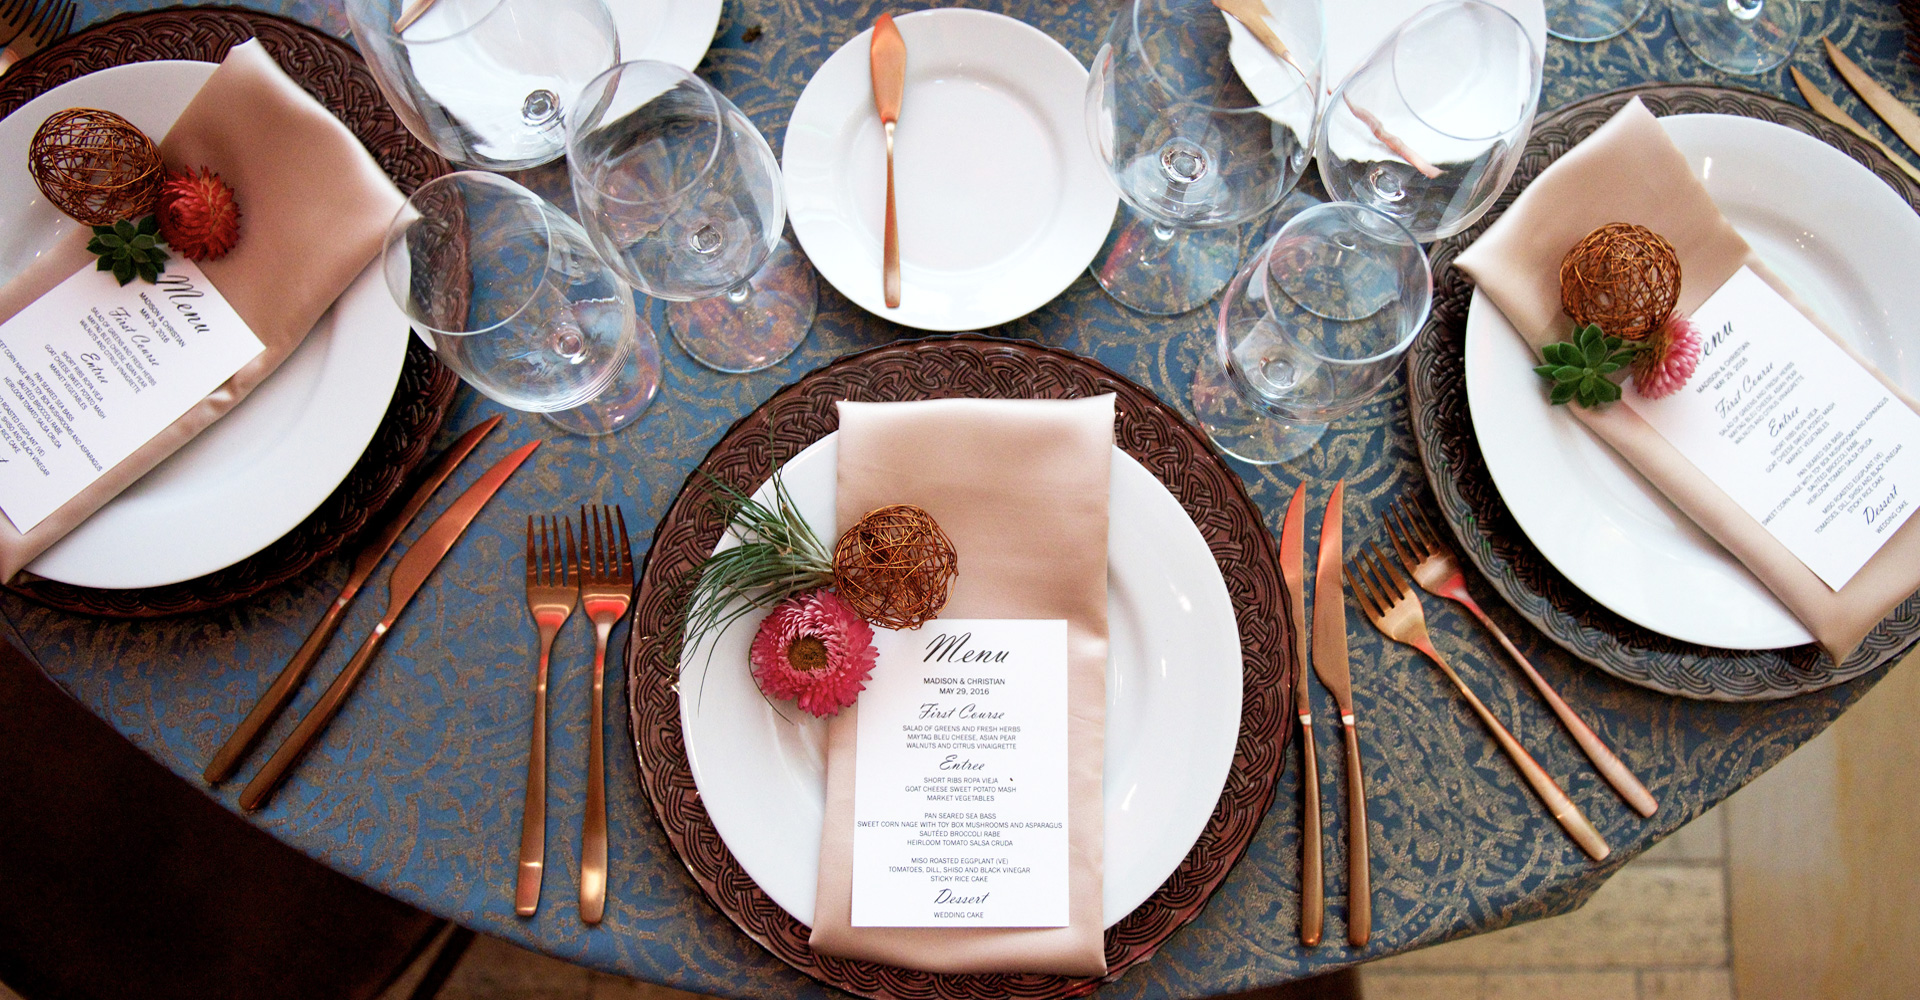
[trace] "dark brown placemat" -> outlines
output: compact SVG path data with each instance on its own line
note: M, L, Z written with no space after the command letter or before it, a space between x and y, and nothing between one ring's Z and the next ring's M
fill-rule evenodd
M293 21L238 8L181 8L119 16L68 38L19 63L0 80L0 118L39 95L73 79L114 66L161 59L220 62L231 47L256 36L285 71L346 124L405 193L451 169L446 161L416 141L393 113L358 54L338 40ZM337 489L304 521L272 545L239 562L194 580L154 588L101 590L36 579L9 586L16 592L63 610L113 617L151 617L208 610L251 597L299 576L353 538L396 496L427 452L460 382L411 336L394 397L369 446Z
M1535 547L1507 509L1487 469L1474 434L1466 387L1464 341L1473 284L1451 262L1499 217L1531 180L1637 96L1658 116L1707 113L1756 118L1807 133L1850 155L1920 211L1920 189L1873 147L1804 109L1763 94L1712 86L1651 84L1589 97L1552 112L1536 125L1514 178L1489 214L1466 231L1430 247L1436 289L1431 317L1407 359L1409 405L1416 442L1438 505L1471 561L1516 611L1571 653L1625 681L1670 694L1713 700L1770 700L1817 690L1858 677L1903 654L1920 638L1920 593L1904 602L1840 665L1813 645L1767 650L1728 650L1683 642L1637 625L1598 603L1567 580Z
M1246 849L1272 801L1290 732L1293 628L1281 584L1273 539L1239 478L1215 453L1204 436L1152 393L1096 362L1036 344L967 335L901 343L855 354L803 377L734 425L708 454L659 523L636 596L627 651L631 725L644 789L673 847L708 898L754 940L800 971L846 991L873 998L1069 997L1087 994L1147 958L1181 926L1192 920ZM1235 608L1243 655L1242 720L1230 774L1206 828L1172 875L1147 901L1105 933L1108 974L1104 979L1037 975L940 975L814 954L808 946L808 931L756 885L728 850L704 809L688 766L677 695L678 666L652 638L669 633L687 599L690 572L712 551L725 527L697 483L703 472L751 493L783 461L837 428L837 400L891 401L949 397L1068 398L1107 393L1117 394L1116 444L1163 482L1197 525L1219 564Z

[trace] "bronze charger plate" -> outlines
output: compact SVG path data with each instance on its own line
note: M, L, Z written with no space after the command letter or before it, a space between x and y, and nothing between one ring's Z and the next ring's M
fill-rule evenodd
M1272 538L1239 478L1214 452L1204 436L1150 392L1096 362L1037 344L966 335L904 342L852 355L799 379L735 424L701 462L659 524L638 585L627 650L630 714L642 785L670 842L708 899L754 940L798 970L839 989L872 998L1016 998L1083 996L1147 958L1178 928L1191 920L1245 851L1271 803L1290 731L1294 626L1289 618ZM716 832L702 804L687 762L676 687L680 667L659 637L672 634L688 598L692 572L716 545L725 527L700 485L703 473L751 493L784 460L837 428L837 400L895 401L950 397L1068 398L1107 393L1117 394L1116 443L1163 482L1197 525L1220 566L1235 609L1243 655L1242 723L1228 780L1201 836L1170 877L1147 901L1105 932L1107 977L1081 978L1047 975L941 975L815 954L808 946L809 932L753 882Z
M52 45L12 68L0 81L0 118L33 98L73 79L115 66L164 59L220 62L232 47L257 36L282 68L351 129L404 193L451 169L446 161L419 143L396 118L358 53L340 41L294 21L238 8L180 8L118 16ZM13 591L60 609L110 617L152 617L209 610L255 596L298 577L355 537L400 491L426 454L458 386L458 378L411 336L394 397L366 451L331 495L309 516L285 536L254 555L202 577L160 587L120 590L87 588L36 578L9 585Z
M1814 644L1770 650L1728 650L1683 642L1631 623L1581 592L1545 559L1510 514L1491 479L1477 443L1468 406L1464 370L1464 342L1472 284L1451 262L1499 217L1531 180L1636 96L1657 116L1706 113L1745 116L1773 122L1814 136L1854 158L1920 211L1920 189L1879 151L1810 111L1763 94L1711 86L1650 84L1589 97L1561 108L1537 122L1514 178L1488 215L1466 231L1430 247L1435 287L1431 318L1407 357L1408 393L1415 438L1438 505L1471 561L1517 611L1572 654L1627 682L1671 694L1708 700L1745 701L1777 699L1829 687L1863 675L1899 657L1920 639L1920 593L1910 597L1881 622L1845 662L1837 664Z

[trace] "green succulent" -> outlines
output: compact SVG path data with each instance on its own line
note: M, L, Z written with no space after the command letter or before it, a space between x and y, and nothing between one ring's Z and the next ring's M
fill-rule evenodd
M1550 402L1555 405L1576 402L1585 407L1598 408L1621 398L1622 390L1612 377L1629 363L1641 345L1605 335L1599 326L1590 324L1576 330L1572 341L1549 344L1541 350L1545 362L1534 370L1551 383Z
M158 218L150 215L137 221L119 220L112 224L92 227L94 235L87 247L88 251L100 257L96 270L112 272L122 286L130 283L136 275L148 283L155 283L169 257L158 234Z

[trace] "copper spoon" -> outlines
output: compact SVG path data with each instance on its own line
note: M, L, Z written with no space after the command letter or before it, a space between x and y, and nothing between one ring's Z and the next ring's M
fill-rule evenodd
M906 62L905 43L890 15L882 14L875 20L870 49L871 74L875 105L884 128L887 154L886 191L883 250L883 275L885 302L890 309L900 305L901 282L894 186L894 134L903 99Z

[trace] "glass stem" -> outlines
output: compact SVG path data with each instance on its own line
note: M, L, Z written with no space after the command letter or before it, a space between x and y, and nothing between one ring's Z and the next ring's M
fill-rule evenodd
M744 281L729 289L725 294L728 301L736 305L744 304L753 293L749 282Z

